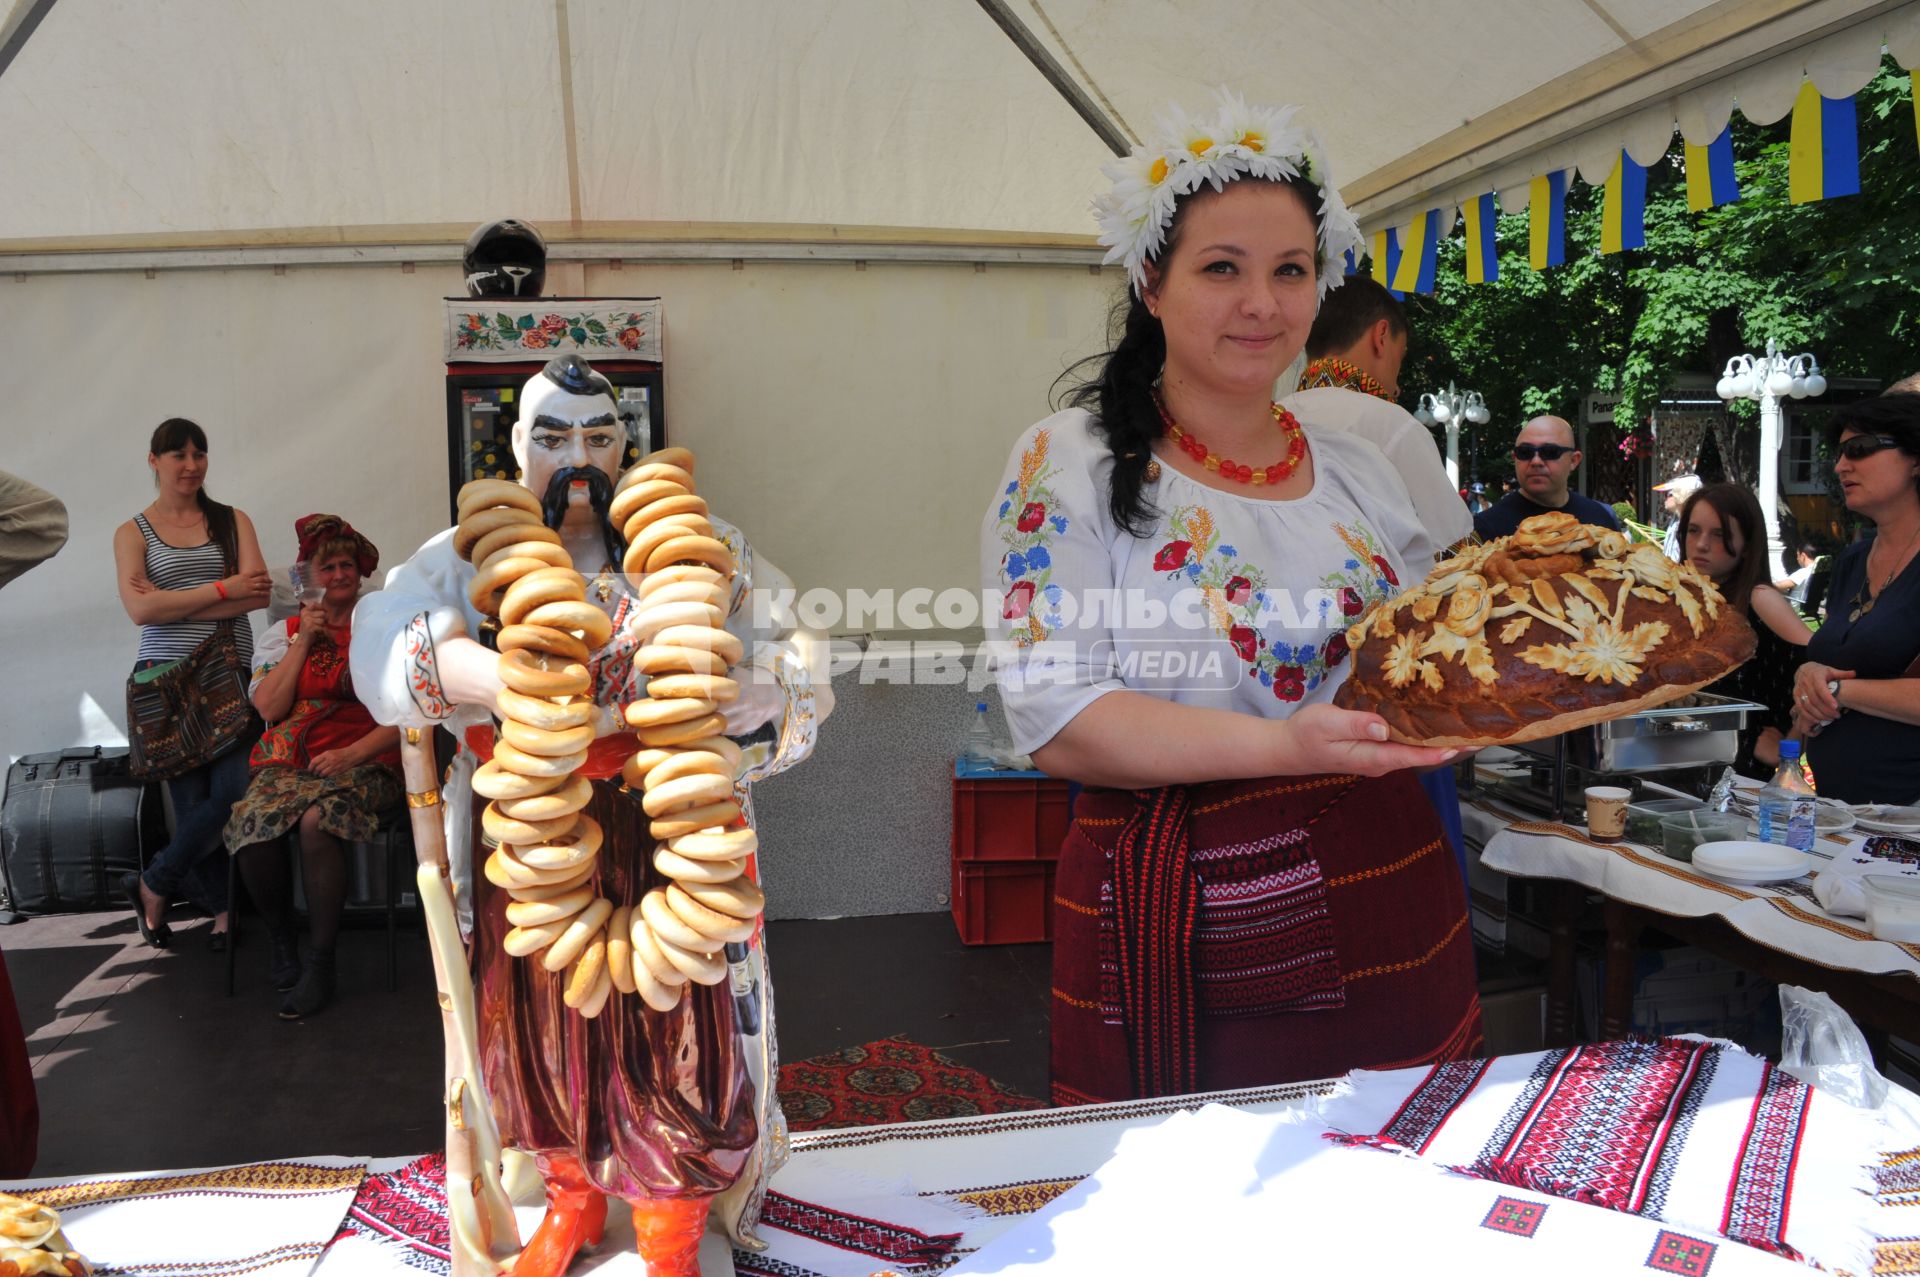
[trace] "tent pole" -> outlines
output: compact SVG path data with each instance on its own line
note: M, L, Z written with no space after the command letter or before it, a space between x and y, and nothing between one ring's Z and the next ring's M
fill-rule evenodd
M54 4L54 0L16 0L11 11L0 25L0 75L4 75L6 70Z
M1114 122L1100 109L1059 63L1012 12L1007 0L977 0L980 5L1052 86L1094 131L1117 157L1130 154L1131 144Z

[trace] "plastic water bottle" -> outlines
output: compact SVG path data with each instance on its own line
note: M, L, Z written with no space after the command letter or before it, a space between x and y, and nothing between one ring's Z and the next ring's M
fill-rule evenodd
M982 768L991 768L995 766L994 754L996 739L988 713L988 704L983 701L977 703L964 743L960 759L962 763Z
M1815 834L1816 792L1800 766L1801 742L1787 739L1780 744L1781 762L1769 785L1760 792L1758 803L1759 836L1762 841L1783 844L1803 852L1811 851Z

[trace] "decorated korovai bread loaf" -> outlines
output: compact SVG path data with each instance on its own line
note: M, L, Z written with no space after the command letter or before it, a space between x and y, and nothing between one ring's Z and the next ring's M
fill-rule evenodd
M1426 580L1370 611L1347 631L1354 666L1334 700L1343 707L1378 712L1401 742L1450 747L1482 747L1537 739L1663 704L1704 688L1752 656L1756 641L1750 626L1694 567L1670 561L1657 545L1631 543L1623 533L1581 524L1570 514L1555 512L1526 519L1512 536L1474 546L1438 564Z

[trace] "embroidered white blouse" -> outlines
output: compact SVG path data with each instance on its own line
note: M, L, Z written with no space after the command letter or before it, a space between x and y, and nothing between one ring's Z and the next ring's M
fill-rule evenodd
M1018 441L981 530L983 580L1000 605L986 616L999 686L1016 750L1027 753L1044 744L1099 696L1126 688L1178 702L1279 718L1301 705L1329 701L1348 671L1345 629L1366 607L1395 594L1427 565L1416 557L1431 542L1393 465L1366 440L1304 422L1314 461L1314 487L1298 499L1270 500L1204 487L1166 464L1142 492L1157 510L1152 536L1138 540L1113 523L1106 496L1112 457L1085 409L1067 409L1029 428Z

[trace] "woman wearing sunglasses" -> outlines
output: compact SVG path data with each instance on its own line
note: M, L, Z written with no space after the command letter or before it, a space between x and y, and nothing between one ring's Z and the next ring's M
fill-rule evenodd
M1570 478L1581 459L1570 424L1558 417L1542 416L1531 420L1520 430L1513 451L1518 489L1474 517L1475 532L1483 541L1513 534L1524 519L1553 511L1565 511L1586 524L1618 530L1618 521L1610 507L1570 489Z
M1848 510L1873 522L1876 535L1851 546L1837 557L1829 590L1826 621L1814 635L1795 680L1795 716L1810 736L1810 757L1822 795L1850 802L1911 803L1920 800L1920 567L1915 566L1920 543L1920 394L1892 394L1841 408L1834 423L1838 455L1835 466Z

